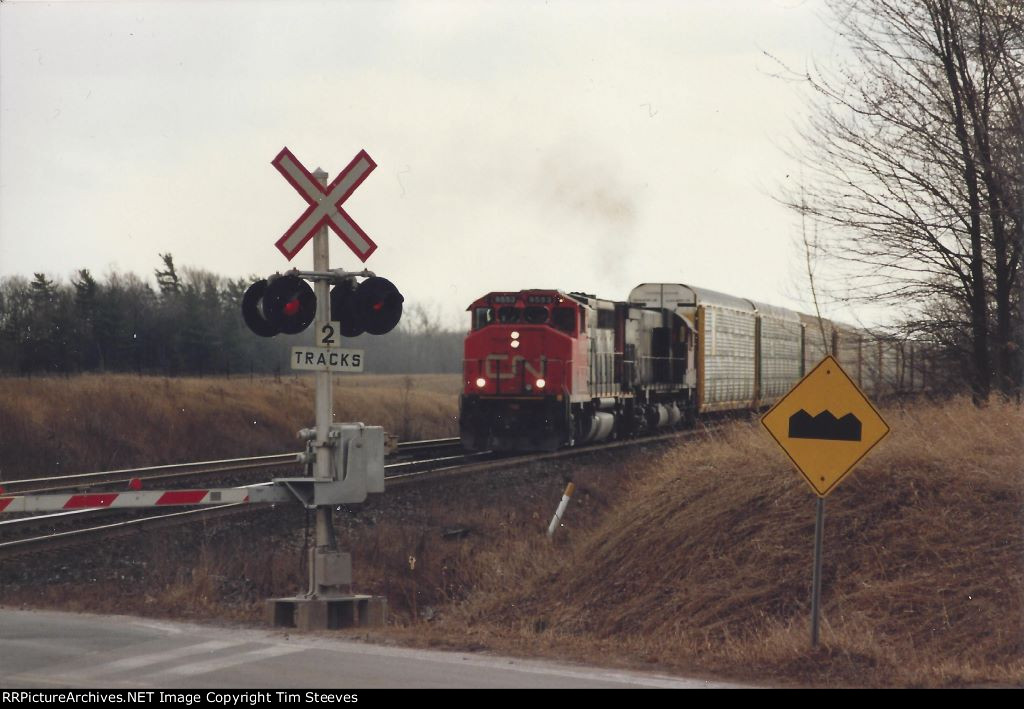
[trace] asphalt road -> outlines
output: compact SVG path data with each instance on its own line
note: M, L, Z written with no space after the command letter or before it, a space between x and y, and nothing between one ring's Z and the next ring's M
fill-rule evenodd
M0 688L106 688L139 689L241 688L248 689L295 688L375 689L379 688L701 688L729 686L698 680L477 654L406 649L331 638L328 633L307 635L284 631L229 628L136 618L0 608Z

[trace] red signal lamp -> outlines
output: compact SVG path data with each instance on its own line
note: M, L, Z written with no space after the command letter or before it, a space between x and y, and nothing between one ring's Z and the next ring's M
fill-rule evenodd
M384 278L374 276L367 279L357 286L350 280L336 286L331 293L331 319L341 322L341 334L345 337L354 337L365 332L374 335L380 335L391 331L400 321L403 309L404 298L392 282Z
M385 278L374 276L362 282L356 290L356 307L360 314L365 331L374 335L380 335L389 332L397 325L402 317L404 298L393 283Z
M280 333L296 334L305 330L314 319L316 310L316 299L312 288L301 278L289 275L277 277L270 281L260 280L253 283L246 291L242 300L242 316L248 327L256 334L263 337L271 337Z
M296 334L306 329L313 321L316 311L316 299L313 289L301 278L289 275L279 277L270 282L263 297L262 308L267 321L277 328L280 333L289 334Z

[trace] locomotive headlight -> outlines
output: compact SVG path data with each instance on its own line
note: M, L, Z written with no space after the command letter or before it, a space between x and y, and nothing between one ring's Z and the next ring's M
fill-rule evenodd
M518 348L520 345L520 341L516 340L514 340L510 343L512 348Z
M517 331L513 331L510 336L513 340L517 340L520 336L520 333Z
M538 389L542 389L545 387L546 383L545 379L541 378L536 380L536 386Z
M478 388L482 388L486 385L486 381L485 379L481 377L476 379L476 384Z

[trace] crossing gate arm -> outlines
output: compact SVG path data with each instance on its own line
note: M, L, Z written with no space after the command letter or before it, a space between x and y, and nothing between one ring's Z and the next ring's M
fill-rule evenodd
M264 483L257 485L234 488L154 491L106 492L71 494L0 496L0 513L49 512L88 509L122 509L183 506L210 506L241 503L248 504L267 504L293 501L293 496L282 486Z

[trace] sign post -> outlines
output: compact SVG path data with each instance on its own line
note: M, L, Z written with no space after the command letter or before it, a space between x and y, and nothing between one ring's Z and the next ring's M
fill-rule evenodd
M811 642L815 647L819 640L822 546L825 498L871 449L889 433L889 427L864 394L842 369L835 357L827 356L761 418L762 425L783 449L817 495L812 591Z
M328 481L332 478L330 466L329 435L330 425L333 421L332 375L330 369L322 369L315 372L316 398L315 402L316 452L314 479L320 481ZM323 591L338 593L341 589L320 579L320 564L316 563L323 554L337 553L337 542L333 529L333 506L316 506L315 548L312 552L309 566L310 580L309 595L316 598ZM327 281L317 280L314 285L314 291L318 305L315 318L315 332L321 332L331 321L330 309L329 286ZM326 223L323 223L314 237L314 271L323 272L329 270L329 243ZM327 185L327 173L318 168L312 175L322 187Z
M825 501L824 497L818 497L816 501L816 515L812 580L812 598L811 641L812 647L816 647L819 641L820 631L820 611L821 577L823 533Z

